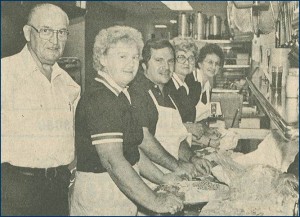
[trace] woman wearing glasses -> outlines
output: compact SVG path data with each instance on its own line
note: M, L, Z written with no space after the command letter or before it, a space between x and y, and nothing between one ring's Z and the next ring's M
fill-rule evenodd
M194 122L196 117L196 111L195 107L199 100L200 95L201 91L201 83L194 81L187 84L185 80L186 80L187 75L191 74L195 69L195 61L197 53L197 47L192 39L173 38L173 42L175 51L175 57L176 61L173 75L167 85L170 90L170 94L176 103L178 107L183 123L190 122Z
M208 117L210 113L210 108L209 104L210 104L211 93L213 78L220 70L224 63L224 55L222 49L218 45L214 44L207 44L200 49L198 56L196 65L198 69L188 76L187 75L186 81L189 85L192 82L197 81L201 83L201 90L200 99L196 106L196 121L200 121Z
M193 134L193 140L204 146L210 145L216 148L219 144L219 138L214 136L220 134L214 130L208 128L204 125L200 124L193 124L209 116L209 109L208 103L210 98L210 89L209 80L218 71L212 69L218 69L217 65L223 57L219 57L220 53L216 48L215 45L208 44L200 51L204 55L200 55L201 61L198 65L201 70L195 70L196 61L197 47L192 39L187 39L175 38L173 40L175 51L175 56L176 60L175 69L172 78L167 85L169 87L171 96L174 100L177 106L184 124L189 132ZM207 61L216 61L215 67L208 67L207 64L202 64L204 58ZM221 47L219 48L221 52L222 53ZM206 74L212 75L210 77ZM206 102L204 105L204 98ZM200 76L197 76L198 72ZM206 95L206 91L209 93ZM209 52L213 51L213 53Z

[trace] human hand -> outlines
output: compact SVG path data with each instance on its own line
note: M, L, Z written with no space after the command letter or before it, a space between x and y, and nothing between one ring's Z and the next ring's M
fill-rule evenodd
M189 162L185 162L181 160L178 161L179 165L178 167L175 171L175 173L180 174L184 174L185 177L189 180L193 179L192 178L197 176L197 171L193 164Z
M206 136L207 135L210 139L212 139L216 140L221 138L222 136L223 135L219 132L218 128L212 128L206 127L204 132Z
M194 144L198 145L203 148L208 147L218 148L220 145L220 139L216 138L218 139L210 138L209 136L205 135L204 135L200 137L201 138L197 140L195 137L193 137L192 144Z
M200 175L206 175L211 173L211 170L212 166L210 162L206 159L200 157L196 155L192 156L190 160L191 162L197 170L198 173L200 173Z
M173 173L168 173L164 174L162 180L163 184L168 184L170 183L183 181L185 177L188 177L185 172L182 172L182 174L178 174L177 172L171 172Z
M184 123L185 127L186 127L188 132L192 134L194 138L195 137L197 139L198 139L202 136L204 132L203 125L200 123Z
M210 139L209 144L208 142L208 147L218 148L220 145L220 139Z
M168 193L156 193L156 202L157 204L155 212L160 213L169 213L174 214L182 210L183 208L183 202L179 198L172 194Z

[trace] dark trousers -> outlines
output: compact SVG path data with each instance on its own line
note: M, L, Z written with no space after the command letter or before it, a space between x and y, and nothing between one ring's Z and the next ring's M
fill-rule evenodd
M15 167L9 164L5 163L1 165L1 215L12 216L20 215L25 216L49 216L47 215L56 216L65 216L69 215L68 196L68 188L70 181L70 172L67 167L68 166L61 167L50 174L44 173L40 171L36 172L27 172L22 170L20 171Z

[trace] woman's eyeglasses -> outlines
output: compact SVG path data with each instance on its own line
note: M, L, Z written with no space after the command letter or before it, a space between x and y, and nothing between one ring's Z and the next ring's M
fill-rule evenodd
M215 62L211 60L204 60L203 62L207 63L209 66L213 67L215 65L216 68L219 68L220 67L220 63L219 62Z
M176 61L179 63L183 64L186 63L187 60L189 63L195 63L195 57L193 56L191 56L187 58L183 55L180 55L176 57Z

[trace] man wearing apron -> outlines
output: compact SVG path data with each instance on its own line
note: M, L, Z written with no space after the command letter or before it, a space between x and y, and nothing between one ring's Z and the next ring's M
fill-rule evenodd
M143 127L145 133L145 128L154 136L153 140L157 140L166 151L179 162L178 164L187 171L189 171L192 176L196 176L198 172L203 173L210 172L211 165L207 160L199 158L192 152L188 143L187 142L188 132L183 124L179 113L175 104L169 95L167 88L164 88L165 84L171 79L174 66L174 50L171 44L166 40L149 40L144 47L142 53L143 57L143 61L142 65L144 70L144 74L138 74L131 86L130 89L135 96L132 102L137 109L138 119ZM174 171L171 167L167 167L161 163L166 159L158 159L152 151L150 145L146 146L142 145L140 147L151 160L169 170Z

